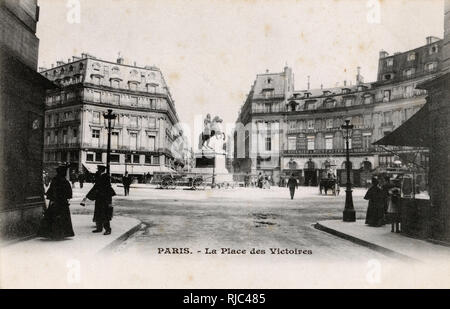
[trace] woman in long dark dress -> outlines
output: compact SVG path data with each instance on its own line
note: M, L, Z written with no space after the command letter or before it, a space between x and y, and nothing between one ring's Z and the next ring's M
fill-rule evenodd
M39 236L54 239L61 239L74 236L68 200L72 198L72 189L70 183L65 179L66 167L57 167L57 175L52 180L49 188L46 193L46 196L49 201L49 206L45 211L43 220L38 234Z
M369 201L368 206L365 223L370 226L377 227L384 225L385 201L385 196L383 191L378 185L379 183L377 178L372 178L372 185L369 189L364 197L364 199Z

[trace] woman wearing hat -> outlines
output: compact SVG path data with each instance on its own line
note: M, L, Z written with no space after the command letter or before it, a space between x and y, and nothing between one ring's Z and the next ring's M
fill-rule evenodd
M74 236L74 233L71 220L71 216L69 208L69 202L68 200L72 198L72 189L70 184L65 178L67 169L65 166L61 166L56 169L57 175L52 180L49 188L46 193L46 197L50 201L48 207L44 213L44 218L38 233L39 236L54 239L61 239Z
M110 222L113 216L112 197L116 195L116 194L111 186L111 182L110 177L106 171L106 167L102 165L97 165L98 170L96 176L95 184L80 204L84 206L87 199L91 200L95 200L95 205L93 221L96 223L96 229L92 232L99 233L105 230L104 235L111 235L111 229Z

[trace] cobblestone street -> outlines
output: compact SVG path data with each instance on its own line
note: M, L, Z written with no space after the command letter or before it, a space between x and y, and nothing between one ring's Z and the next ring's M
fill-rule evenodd
M197 191L189 191L179 188L175 190L160 190L152 188L133 188L129 197L123 196L122 187L116 187L117 196L114 200L116 215L135 217L144 223L144 227L118 248L119 252L138 253L151 255L157 254L158 248L189 248L196 254L206 248L225 248L246 249L257 248L269 250L269 248L282 248L312 250L314 259L322 258L336 260L384 258L381 254L325 233L314 229L313 224L320 220L341 218L345 197L343 191L339 197L319 195L317 187L300 187L294 200L290 200L287 188L272 187L268 190L252 188L243 188ZM367 203L361 198L365 190L355 189L354 196L358 218L364 217ZM87 210L76 206L72 210L77 213L92 212L92 207L88 205Z

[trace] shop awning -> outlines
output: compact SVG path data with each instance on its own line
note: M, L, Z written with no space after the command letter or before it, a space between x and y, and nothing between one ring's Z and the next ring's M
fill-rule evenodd
M432 139L431 137L432 135L429 129L429 115L428 104L426 104L410 118L400 126L392 132L381 139L372 144L375 145L384 145L399 146L422 147L430 147Z

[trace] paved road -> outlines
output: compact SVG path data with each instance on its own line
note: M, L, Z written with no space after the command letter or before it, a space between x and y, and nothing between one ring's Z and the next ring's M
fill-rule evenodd
M196 191L178 190L161 190L145 188L132 189L129 197L122 196L122 188L117 188L118 195L115 199L115 214L136 217L146 225L119 247L118 251L128 253L148 255L157 255L158 248L188 248L194 254L204 254L205 248L216 249L220 252L222 248L241 249L250 250L254 248L270 252L270 248L310 250L314 260L321 259L340 261L366 261L373 258L386 259L386 256L315 229L311 226L319 220L341 218L344 203L345 193L337 197L319 195L317 188L301 187L292 201L288 197L288 189L274 187L269 190L246 188ZM358 217L364 217L367 202L362 199L365 190L356 189L354 193L354 202ZM91 212L93 207L82 209L75 207L74 212ZM302 253L307 260L311 255Z

